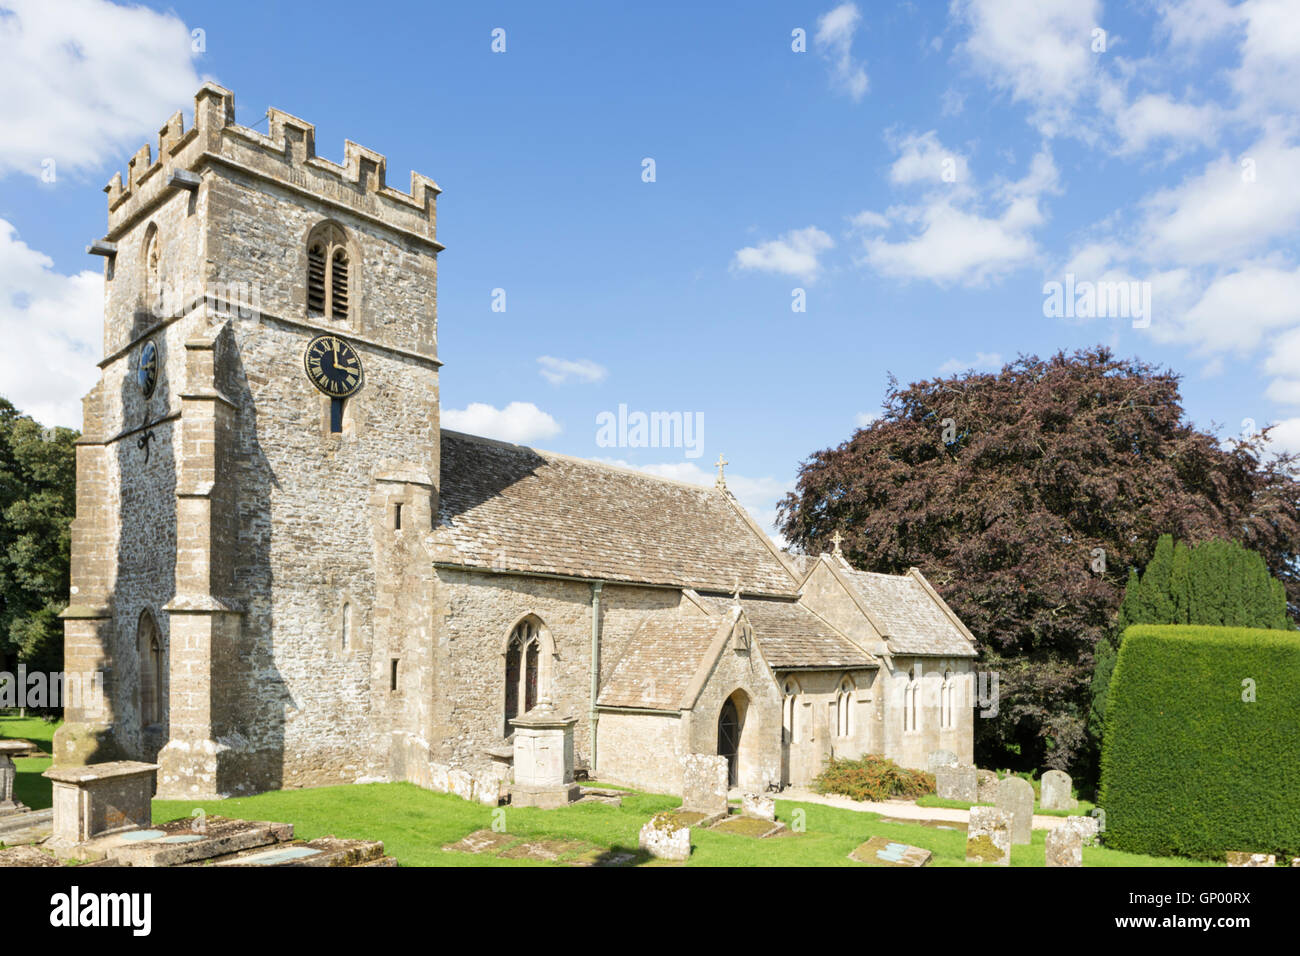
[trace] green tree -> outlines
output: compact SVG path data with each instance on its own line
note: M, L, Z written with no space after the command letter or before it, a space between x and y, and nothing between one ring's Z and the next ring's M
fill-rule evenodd
M0 657L8 670L16 660L33 669L58 670L62 668L62 628L58 616L68 601L70 569L70 524L75 512L75 444L79 433L67 428L47 429L0 397Z

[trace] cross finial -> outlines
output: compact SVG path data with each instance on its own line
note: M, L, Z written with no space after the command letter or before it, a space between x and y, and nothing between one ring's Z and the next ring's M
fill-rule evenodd
M841 555L841 544L843 540L842 536L838 529L837 529L832 536L833 552L836 555Z
M716 464L718 471L716 482L716 487L725 491L726 487L724 468L729 463L721 453Z
M739 580L738 578L734 579L733 592L734 590L733 598L736 604L739 604L741 599L741 590Z

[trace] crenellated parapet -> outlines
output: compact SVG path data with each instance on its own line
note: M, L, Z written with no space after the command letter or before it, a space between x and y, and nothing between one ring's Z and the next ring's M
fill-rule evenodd
M234 93L208 81L195 96L194 126L186 130L179 110L160 128L156 158L147 142L129 159L126 180L117 172L107 186L109 221L107 240L113 241L178 189L193 190L199 187L203 170L213 165L232 173L273 180L294 191L304 192L420 237L436 245L436 197L441 190L433 180L413 171L409 193L386 185L386 158L381 154L347 140L341 165L315 155L315 126L277 108L268 110L268 134L235 124Z

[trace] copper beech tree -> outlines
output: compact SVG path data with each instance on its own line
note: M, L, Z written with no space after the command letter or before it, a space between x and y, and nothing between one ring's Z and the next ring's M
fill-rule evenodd
M1044 359L1022 356L996 373L970 373L900 386L891 375L881 417L838 446L814 453L800 468L796 489L778 505L781 530L793 546L810 553L830 550L834 532L843 534L842 550L856 567L891 574L917 565L977 637L981 654L979 669L1000 673L997 717L976 720L976 757L983 766L1068 769L1090 775L1087 723L1094 646L1112 628L1130 570L1145 567L1162 533L1189 543L1230 538L1259 553L1285 587L1292 617L1300 603L1300 484L1294 478L1297 456L1267 453L1267 433L1223 440L1185 420L1176 373L1098 347Z

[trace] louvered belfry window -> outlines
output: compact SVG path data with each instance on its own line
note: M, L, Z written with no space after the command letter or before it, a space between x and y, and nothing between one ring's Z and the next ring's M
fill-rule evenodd
M347 320L349 313L350 292L349 281L349 258L346 236L341 228L331 223L324 223L313 231L308 243L307 303L309 316L327 316L336 320Z

